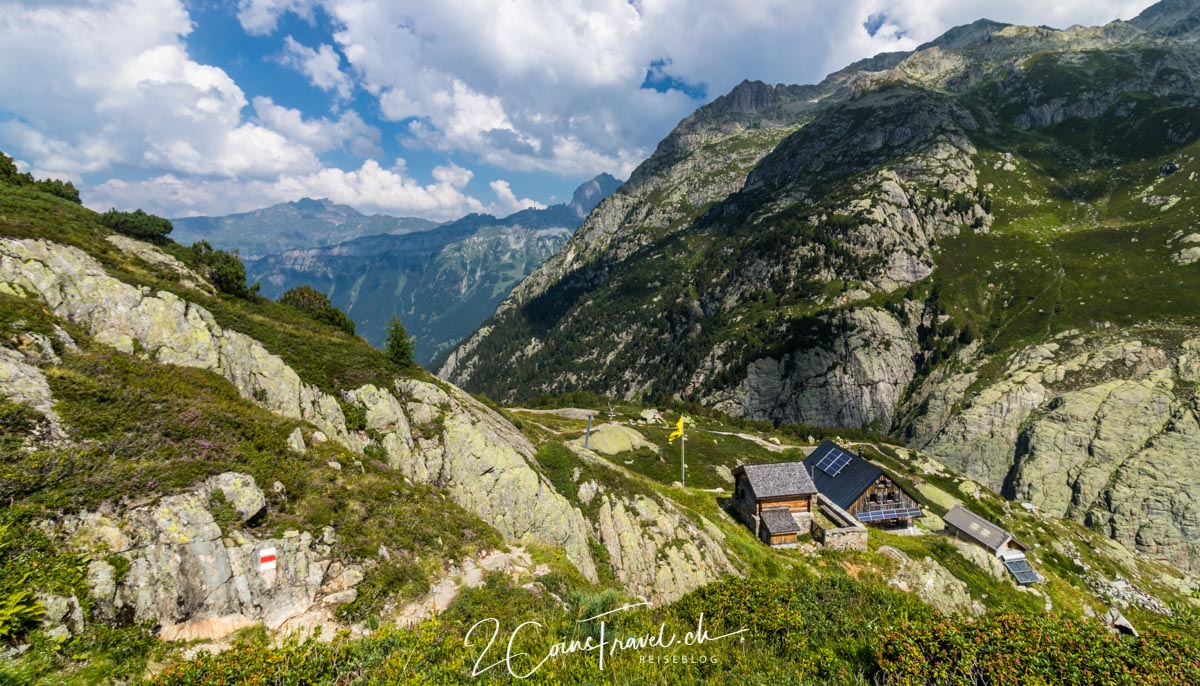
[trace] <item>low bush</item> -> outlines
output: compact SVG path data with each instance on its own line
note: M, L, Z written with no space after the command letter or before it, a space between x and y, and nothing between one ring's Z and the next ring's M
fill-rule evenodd
M213 248L207 241L199 241L191 246L189 250L193 263L219 291L241 298L248 298L253 290L247 285L245 267L236 253Z
M318 321L329 324L351 335L355 334L355 324L344 312L333 306L328 296L306 285L302 285L285 292L280 298L280 302L299 309Z
M114 208L100 215L99 219L105 226L114 231L137 239L157 243L165 242L173 227L167 219L147 213L140 209L131 212L119 211Z

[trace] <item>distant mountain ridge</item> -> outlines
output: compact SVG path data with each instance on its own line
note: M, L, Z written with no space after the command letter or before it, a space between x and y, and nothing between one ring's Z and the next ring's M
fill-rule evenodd
M399 234L432 229L440 224L426 219L411 217L397 217L380 214L366 215L349 206L335 203L328 199L304 198L248 212L216 217L203 216L172 219L174 240L186 244L205 240L220 248L238 251L244 259L252 259L293 249L329 245L371 234Z
M416 360L427 366L479 326L516 283L556 253L598 203L620 186L620 181L604 173L579 186L569 203L523 210L502 218L475 213L429 230L394 235L384 234L365 236L327 246L290 250L246 263L249 278L260 283L262 295L273 298L298 285L308 285L328 294L334 305L345 311L356 323L358 333L379 347L384 342L387 323L393 314L399 316L416 340Z

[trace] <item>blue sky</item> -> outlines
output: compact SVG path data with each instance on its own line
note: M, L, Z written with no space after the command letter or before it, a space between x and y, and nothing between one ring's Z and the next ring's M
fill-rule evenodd
M656 0L151 0L0 2L0 148L37 175L73 179L91 207L139 207L170 216L230 213L306 196L327 197L369 211L450 219L474 210L500 214L566 199L577 184L603 171L625 178L680 119L745 78L791 83L813 82L852 61L885 50L909 50L949 28L979 18L1062 27L1133 17L1150 0L1007 0Z

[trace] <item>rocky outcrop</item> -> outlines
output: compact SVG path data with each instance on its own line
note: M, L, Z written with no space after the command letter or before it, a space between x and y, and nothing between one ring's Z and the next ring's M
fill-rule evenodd
M668 602L690 591L727 575L739 574L738 568L724 546L725 535L704 517L683 512L676 504L658 494L618 492L594 480L582 479L576 471L577 499L585 504L591 514L592 531L607 553L611 567L621 585L631 593L659 602ZM580 447L567 444L575 455L595 467L616 472L634 480L636 476Z
M215 293L213 286L187 266L176 258L145 242L133 239L120 234L109 234L105 239L122 251L139 259L153 266L164 269L168 272L184 286L211 294Z
M952 468L1005 495L1030 503L1051 515L1071 518L1099 529L1126 546L1189 571L1200 569L1200 516L1191 505L1200 495L1200 464L1195 457L1200 441L1200 403L1194 387L1200 339L1187 339L1176 345L1153 344L1125 337L1087 336L1071 332L1014 354L1001 377L963 399L961 385L946 379L939 382L955 394L932 392L962 406L930 436L921 423L914 442Z
M395 613L396 625L403 627L409 627L445 611L460 594L464 588L478 588L484 586L484 575L489 572L506 575L513 584L540 595L546 589L536 580L550 573L550 568L543 564L534 566L531 557L524 549L517 547L509 552L491 551L477 559L468 558L458 565L453 565L442 578L433 584L429 591L420 598L407 604Z
M391 465L415 480L445 487L457 502L515 542L562 546L587 578L596 579L583 518L531 466L534 451L530 442L504 419L457 389L411 380L397 380L396 393L368 385L345 394L366 409L366 433L348 431L339 400L302 380L292 368L249 336L220 326L209 311L170 292L134 287L108 275L97 261L77 248L44 241L0 238L0 282L13 292L39 297L60 317L86 328L97 341L159 362L212 370L232 382L243 396L283 416L307 420L319 429L312 437L325 436L358 453L372 440L378 440ZM3 386L50 413L49 390L36 367L20 363L9 350L0 360L0 371L12 380ZM289 443L298 452L306 449L301 435ZM144 256L158 250L143 244L136 252ZM423 429L415 440L409 418Z
M415 481L434 484L446 489L456 502L493 526L511 542L561 546L587 579L597 579L595 567L588 548L587 528L582 515L532 467L535 450L530 441L499 415L456 388L410 379L396 381L396 394L369 385L347 394L349 399L365 407L368 429L377 433L390 465ZM420 436L414 441L413 428Z
M622 586L632 593L661 602L668 602L724 575L737 573L720 542L724 536L710 523L703 521L699 526L665 500L644 496L627 497L614 493L607 493L601 496L597 527L599 539L607 551L614 571Z
M766 358L749 363L744 380L731 391L715 393L710 402L715 409L733 415L785 423L799 422L828 426L891 426L894 412L905 389L915 373L916 341L889 312L873 308L864 308L833 316L830 325L832 333L827 343L806 348L778 359Z
M160 626L160 636L168 640L214 640L251 625L262 624L271 630L307 628L334 623L330 610L357 597L354 588L364 577L358 565L346 566L335 560L336 533L330 527L317 534L292 530L274 538L258 538L251 529L241 527L221 529L213 515L214 495L220 493L219 503L232 509L237 523L246 524L266 508L266 497L249 474L225 473L208 479L192 490L122 512L84 512L52 526L73 545L91 556L87 576L100 618L120 618L154 622ZM277 560L274 569L260 569L260 555L273 550Z
M46 428L44 437L50 439L60 439L65 437L60 419L54 409L54 403L49 385L43 372L37 365L40 354L28 355L8 347L0 347L0 394L12 402L30 407L42 415L45 419ZM53 359L57 359L47 341L46 348Z
M608 455L612 455L644 448L655 453L659 453L659 447L645 438L642 434L635 430L617 423L605 423L594 428L586 440L588 448L596 452ZM585 437L571 440L575 445L583 446L585 442Z
M897 567L888 583L903 591L911 592L942 613L981 616L987 610L982 603L970 595L969 587L930 557L914 560L898 549L891 546L881 546L879 552L893 559Z
M356 447L345 427L344 415L335 398L306 383L286 363L247 335L221 327L209 311L170 292L135 287L110 276L96 260L77 248L41 240L0 238L0 283L8 283L9 289L40 298L59 317L86 328L96 340L129 354L136 351L157 362L212 370L231 381L242 395L283 416L310 421L327 434L350 447ZM146 245L140 252L155 249Z

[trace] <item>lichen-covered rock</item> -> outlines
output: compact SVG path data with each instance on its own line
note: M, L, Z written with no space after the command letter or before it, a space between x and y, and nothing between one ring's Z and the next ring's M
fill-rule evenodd
M414 481L433 484L445 488L455 502L493 526L508 540L519 544L534 543L563 547L568 557L588 579L596 580L596 570L588 546L588 530L582 515L533 468L534 447L519 431L496 413L458 389L411 379L396 381L396 394L368 385L346 394L349 400L365 408L368 429L381 435L380 441L390 465ZM411 427L420 427L436 435L414 439Z
M346 592L363 579L362 570L356 566L345 567L333 560L334 531L328 528L317 537L307 532L289 532L273 539L258 539L243 531L221 531L210 510L212 494L219 490L243 520L249 519L265 505L265 496L249 475L226 472L210 479L189 492L161 498L154 504L138 507L111 517L91 512L66 518L58 529L76 547L93 555L87 575L99 617L129 616L138 621L158 622L166 639L215 639L249 625L261 623L274 631L298 616L309 616L313 606L329 605L330 598L347 603L354 597ZM272 570L260 570L259 554L268 547L275 550L278 565ZM107 559L114 554L124 559L128 571L120 576Z
M716 528L705 521L700 527L667 501L642 495L627 497L614 493L606 493L602 497L596 524L600 542L604 545L617 578L629 592L660 602L668 602L723 576L738 573L721 545L722 537L715 537Z
M303 382L293 369L249 336L221 327L207 310L166 291L151 292L110 277L96 260L77 248L41 240L0 238L0 282L8 282L43 300L56 315L87 329L96 340L129 354L138 349L156 361L211 370L227 378L245 396L284 416L310 421L348 447L360 449L346 431L344 416L336 399Z
M1195 389L1200 339L1191 338L1165 348L1125 337L1085 336L1073 331L1052 341L1028 347L1012 356L1001 377L971 396L929 437L930 423L919 425L913 444L936 456L950 468L980 481L984 486L1029 503L1053 516L1068 517L1103 530L1122 544L1188 571L1200 569L1200 515L1192 505L1200 494L1200 400Z
M634 429L615 423L606 423L593 428L591 435L587 438L588 448L596 452L611 455L645 448L654 452L659 452L659 446L645 439L643 435ZM583 446L585 438L581 437L570 441L576 445Z
M104 238L121 250L153 265L171 270L184 286L210 293L216 293L211 284L173 256L166 253L151 244L122 235L113 233Z
M978 599L972 598L969 587L930 557L914 560L903 552L891 546L881 546L879 552L894 559L897 564L897 569L889 580L890 584L904 591L914 593L931 606L944 613L980 616L987 610Z
M15 350L5 347L0 347L0 395L15 403L26 405L43 415L47 423L47 439L61 439L65 436L60 419L54 409L54 402L49 385L41 369L28 361L26 356Z

